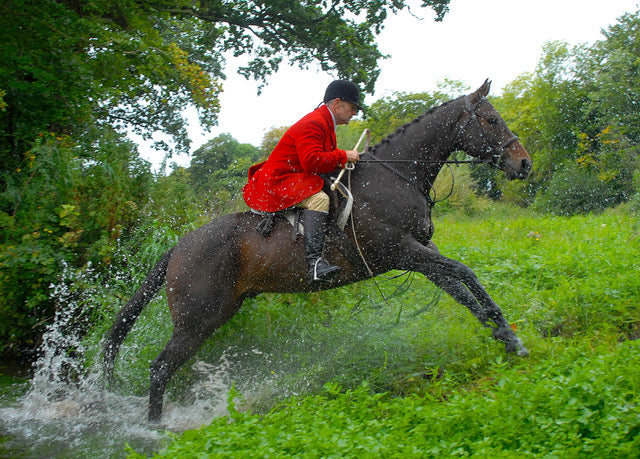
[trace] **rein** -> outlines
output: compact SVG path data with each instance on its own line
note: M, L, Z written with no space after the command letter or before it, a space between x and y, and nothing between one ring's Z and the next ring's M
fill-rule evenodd
M416 181L406 176L391 166L387 164L388 161L376 157L373 153L369 153L373 160L363 160L367 162L378 163L393 173L404 181L412 185L424 196L425 196L431 208L435 205L435 201L430 197L429 191L432 187L430 183L429 189L425 190L416 183ZM406 161L412 161L411 159Z
M488 164L492 162L491 160L482 160L478 159L466 160L447 160L443 161L433 160L407 159L382 159L375 156L371 153L364 153L366 154L370 154L373 159L362 159L358 160L358 163L403 163L411 163L434 164L438 163L447 164Z

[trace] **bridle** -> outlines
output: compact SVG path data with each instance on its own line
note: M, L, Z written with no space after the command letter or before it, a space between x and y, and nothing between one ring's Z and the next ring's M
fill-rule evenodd
M382 159L374 155L369 147L369 152L364 152L372 159L362 158L357 162L368 163L405 163L428 164L488 164L497 166L501 163L505 149L519 138L512 133L509 137L498 146L489 150L492 154L483 159L478 158L469 160L451 160L411 159ZM475 111L485 98L480 99L474 106L471 102L468 95L464 96L465 106L470 114L466 122L458 127L458 132L456 139L462 135L470 123L477 122L479 130L483 130L479 120Z
M497 166L501 165L505 149L514 142L518 140L518 137L511 133L512 134L497 147L492 147L488 152L493 154L488 155L486 158L477 160L477 162ZM457 138L464 133L467 127L470 123L475 122L481 133L484 130L479 121L476 112L477 107L486 99L482 98L474 105L472 105L469 96L465 94L464 99L466 109L471 113L469 118L466 123L459 128Z
M383 159L378 157L373 153L371 147L366 154L370 159L366 158L362 158L357 162L368 163L378 163L393 173L404 181L416 187L427 199L431 207L436 203L446 199L453 193L453 182L451 191L447 197L439 201L437 201L430 196L430 192L433 188L433 184L429 183L424 188L419 186L415 181L400 172L388 163L441 164L445 165L458 164L489 164L498 167L502 161L505 149L514 142L518 140L518 137L511 133L509 137L498 146L488 150L489 154L486 158L466 160L449 160L393 159ZM476 122L481 133L484 130L475 111L485 98L481 98L475 105L471 103L469 96L464 96L465 107L470 115L466 122L458 127L458 131L456 135L456 141L465 131L472 122Z

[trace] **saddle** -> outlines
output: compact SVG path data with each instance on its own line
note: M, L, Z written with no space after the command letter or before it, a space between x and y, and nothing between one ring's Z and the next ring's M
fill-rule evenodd
M368 277L368 271L355 246L348 238L344 232L348 220L351 214L353 203L353 197L349 189L342 184L338 183L339 191L330 187L331 183L335 183L335 177L322 177L326 180L323 189L330 197L329 219L330 223L327 239L333 245L349 260L359 275ZM255 228L263 237L268 237L271 233L277 220L287 220L292 228L294 242L299 236L304 235L303 208L294 206L275 212L267 212L250 209L255 213L263 217Z
M256 230L266 238L270 235L277 219L283 219L288 221L294 230L294 240L300 235L304 235L304 225L302 219L303 208L293 206L274 212L268 212L251 209L252 212L264 217L256 227ZM350 215L353 205L353 197L349 189L339 182L339 193L331 189L325 177L325 185L322 189L330 196L330 202L329 221L334 223L343 232ZM332 184L335 179L330 177Z
M303 208L293 206L285 209L274 212L268 212L251 209L252 212L262 216L263 218L255 228L259 233L265 237L268 237L271 233L275 224L276 220L281 219L287 220L293 228L294 232L294 241L300 235L304 235L304 227L302 220Z

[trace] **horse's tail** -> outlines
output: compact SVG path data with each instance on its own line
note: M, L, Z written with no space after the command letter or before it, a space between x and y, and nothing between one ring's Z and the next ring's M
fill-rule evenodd
M133 296L118 313L115 322L107 334L104 344L104 365L105 375L109 382L113 382L113 371L116 357L122 344L127 336L144 307L148 304L164 284L167 268L173 249L173 248L164 254L148 274L141 287L137 290Z

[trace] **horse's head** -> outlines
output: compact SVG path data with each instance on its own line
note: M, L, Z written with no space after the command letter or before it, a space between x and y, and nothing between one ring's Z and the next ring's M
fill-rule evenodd
M479 89L463 98L465 106L463 115L459 118L456 144L457 148L476 158L492 164L503 170L509 180L526 178L531 170L532 164L530 156L486 97L489 92L491 82L487 79Z

